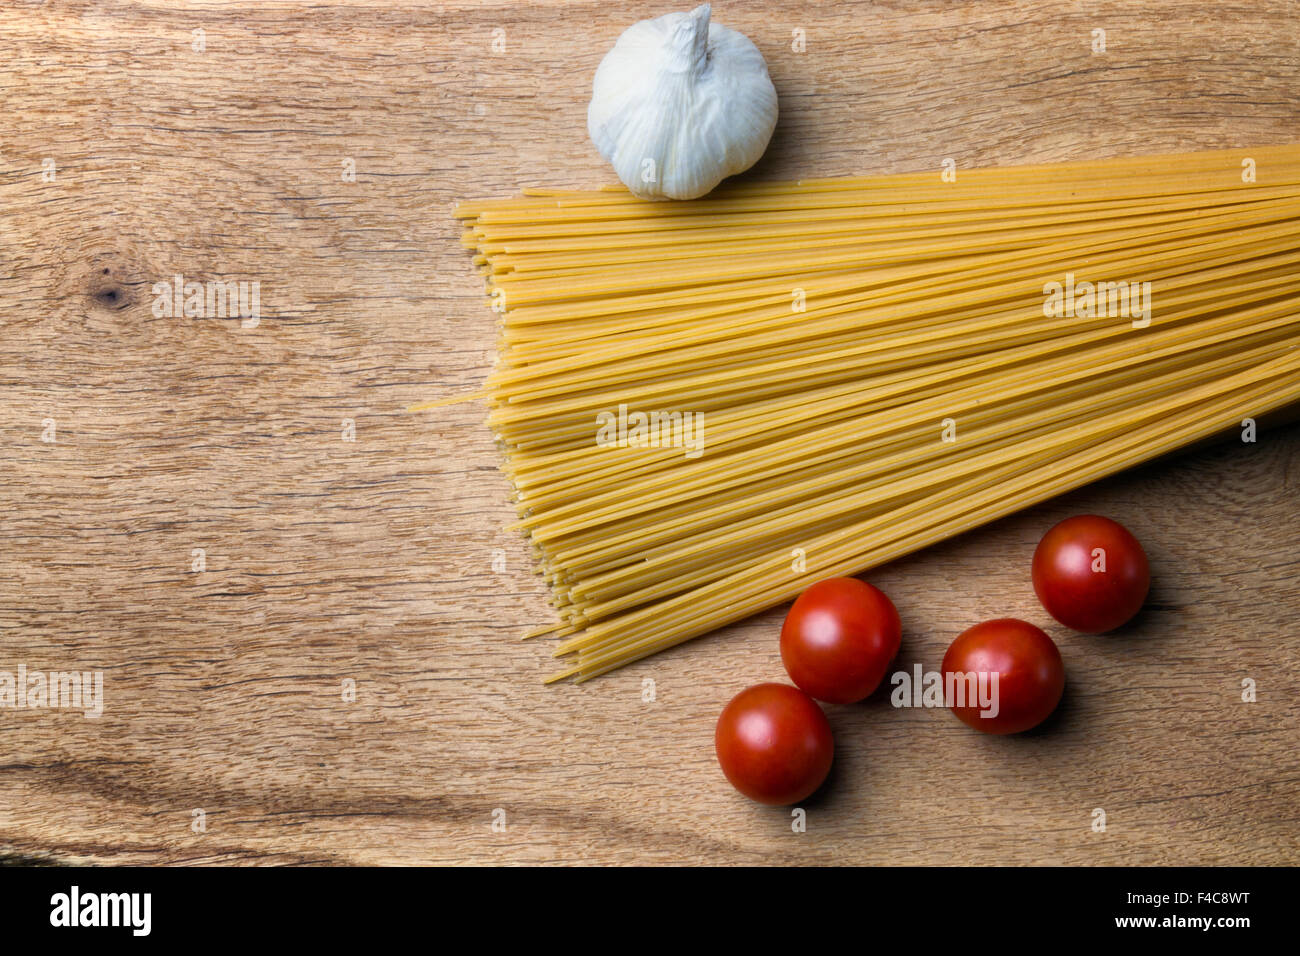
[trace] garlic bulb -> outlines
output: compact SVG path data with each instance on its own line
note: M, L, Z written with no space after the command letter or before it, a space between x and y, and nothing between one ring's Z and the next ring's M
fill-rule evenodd
M775 128L778 113L777 97L762 54L744 34L710 22L710 6L705 4L690 12L670 14L636 23L622 34L596 71L588 117L589 134L602 156L612 163L621 180L635 195L647 198L690 199L706 194L724 178L746 170L761 157Z

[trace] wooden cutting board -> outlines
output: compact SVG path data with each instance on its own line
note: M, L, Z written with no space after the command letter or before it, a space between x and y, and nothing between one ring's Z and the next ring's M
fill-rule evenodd
M934 667L957 632L987 616L1025 616L1058 639L1069 672L1065 702L1044 730L1015 740L978 736L944 712L893 709L884 697L829 711L839 747L831 783L806 805L806 832L794 832L790 811L752 805L729 788L713 758L713 721L742 686L784 677L776 649L780 609L583 686L543 686L551 647L516 639L550 612L521 540L500 530L512 513L479 405L408 415L407 404L475 388L491 364L494 324L449 212L459 198L510 195L521 185L592 186L613 181L584 131L591 73L626 25L673 8L649 3L144 3L11 0L0 7L0 522L0 671L102 671L103 716L58 709L0 709L0 849L12 859L168 863L1299 863L1300 677L1300 428L1290 425L1146 466L874 572L906 623L899 668ZM920 2L717 3L714 18L748 34L765 54L781 99L781 125L754 179L1062 160L1283 142L1300 138L1300 6L1298 2ZM1118 516L1145 542L1155 567L1152 599L1136 625L1113 637L1080 637L1050 623L1031 592L1027 565L1038 536L1055 520L1085 510ZM155 315L155 282L260 282L260 322Z

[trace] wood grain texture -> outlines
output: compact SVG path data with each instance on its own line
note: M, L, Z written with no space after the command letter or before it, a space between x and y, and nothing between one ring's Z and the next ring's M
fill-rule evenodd
M839 745L831 785L807 804L807 833L792 833L788 812L750 805L716 771L711 730L721 705L746 684L783 677L776 644L779 609L586 685L542 687L551 648L515 638L550 612L521 540L499 530L512 514L480 406L409 416L406 404L475 387L491 364L494 326L448 213L458 198L512 194L520 185L595 186L613 178L585 137L591 72L622 29L664 4L9 1L0 7L0 522L0 668L103 670L106 708L98 720L59 710L0 710L0 852L61 861L203 863L1299 863L1300 599L1300 428L1291 425L1154 463L894 564L871 575L903 609L902 667L935 667L954 634L983 617L1013 615L1048 625L1028 585L1028 559L1050 521L1091 509L1121 517L1149 547L1156 581L1148 610L1120 635L1089 639L1049 625L1068 666L1067 698L1047 727L1019 739L983 738L942 712L893 709L885 699L829 710ZM715 18L748 34L766 55L783 108L773 145L751 177L780 178L1052 160L1294 141L1300 133L1300 2L897 2L715 3ZM174 276L261 282L261 323L153 316L151 285ZM1240 702L1242 678L1258 681L1258 702ZM1107 53L1091 53L1092 29L1107 30ZM1091 831L1093 808L1106 810L1107 832ZM806 30L807 52L791 51L793 29Z

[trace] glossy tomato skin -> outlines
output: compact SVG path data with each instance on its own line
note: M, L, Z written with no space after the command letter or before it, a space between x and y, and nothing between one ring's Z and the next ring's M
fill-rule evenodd
M1100 633L1115 629L1130 620L1140 609L1148 593L1150 580L1148 559L1140 543L1126 528L1111 519L1094 515L1081 515L1062 521L1047 532L1036 549L1032 563L1033 586L1042 605L1060 624L1085 633ZM1104 557L1104 570L1099 570Z
M950 685L949 674L997 674L997 714L991 717L982 716L982 708L968 699L965 706L958 707L955 700L949 702L953 713L966 724L980 731L995 734L1019 733L1036 726L1052 713L1062 696L1065 682L1064 667L1058 648L1045 631L1027 622L1010 618L987 621L970 628L956 638L945 653L942 665L945 689Z
M786 805L796 803L811 795L825 780L833 761L833 740L830 725L820 707L806 694L794 687L776 683L765 683L750 687L738 694L723 710L715 730L715 744L719 762L728 780L744 795L758 802L771 805Z
M831 703L846 704L862 700L876 690L899 649L902 626L895 606L883 592L857 578L824 579L805 590L793 604L782 627L779 647L787 673L798 687L814 698Z

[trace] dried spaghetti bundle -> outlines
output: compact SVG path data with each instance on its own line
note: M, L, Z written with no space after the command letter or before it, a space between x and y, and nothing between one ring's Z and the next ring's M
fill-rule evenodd
M819 578L857 573L1300 399L1300 146L1288 146L964 172L948 183L937 173L726 186L701 201L653 204L619 191L528 191L518 199L468 203L458 211L501 322L498 363L483 392L514 488L520 528L529 535L559 614L557 655L573 655L557 677L587 679L791 598Z

